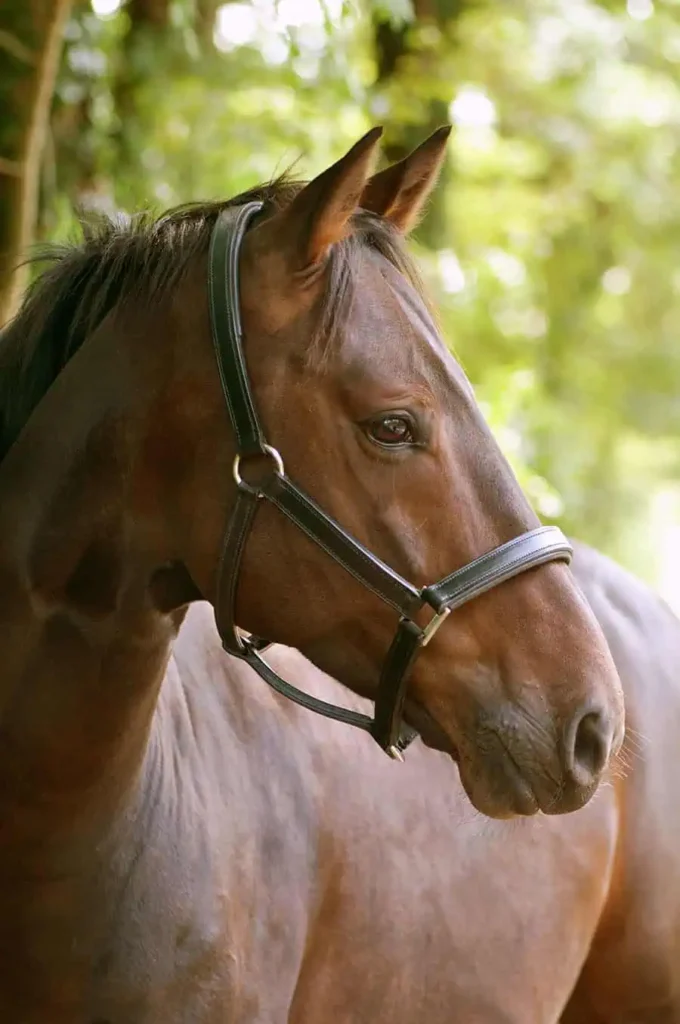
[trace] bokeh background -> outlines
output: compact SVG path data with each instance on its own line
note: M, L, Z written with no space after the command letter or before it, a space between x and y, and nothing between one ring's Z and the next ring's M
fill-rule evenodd
M456 126L441 186L413 242L452 346L475 385L486 415L542 518L596 545L651 582L680 611L680 0L235 0L1 0L0 22L0 323L12 314L27 279L8 272L22 250L36 242L73 237L79 208L119 216L144 207L162 209L186 200L228 196L293 165L304 177L320 171L375 122L386 125L386 155L398 159L435 127L449 120Z

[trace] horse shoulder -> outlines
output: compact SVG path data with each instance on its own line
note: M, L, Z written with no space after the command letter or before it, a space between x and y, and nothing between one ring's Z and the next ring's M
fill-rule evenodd
M279 1020L285 1017L302 960L316 872L318 819L316 791L309 750L294 736L294 727L256 675L223 652L206 605L190 607L168 664L153 722L144 766L135 796L111 835L100 869L114 910L107 924L99 960L96 1013L104 1019L134 1019L141 1009L159 1019L170 1018L180 990L183 1004L196 1019L237 1020Z

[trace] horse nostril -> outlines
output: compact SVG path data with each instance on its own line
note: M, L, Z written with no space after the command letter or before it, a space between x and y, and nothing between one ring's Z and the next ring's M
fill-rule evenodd
M607 763L611 751L612 737L612 728L606 716L597 710L577 714L568 730L566 748L566 769L573 781L582 786L590 786L597 781Z

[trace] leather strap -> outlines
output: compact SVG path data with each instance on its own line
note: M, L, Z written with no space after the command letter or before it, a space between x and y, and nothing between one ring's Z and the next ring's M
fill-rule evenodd
M257 650L249 646L246 640L246 653L242 656L270 687L301 706L324 716L355 727L371 732L373 727L373 719L365 714L328 703L302 691L286 681L275 672L261 656Z
M314 501L285 476L273 473L261 487L261 493L266 497L305 533L359 581L402 615L412 615L423 605L423 599L419 590L402 577L350 535L336 522L325 514Z
M242 343L242 327L240 313L240 297L238 276L240 247L249 223L262 208L263 203L253 202L236 209L227 209L218 216L211 239L209 255L209 294L212 336L223 393L240 454L247 456L264 452L265 441L253 402Z
M375 704L375 714L372 732L373 737L384 750L388 751L393 748L402 750L418 735L402 722L403 709L410 670L422 644L423 632L412 620L401 619L394 638L383 664Z
M483 555L440 581L423 589L423 598L439 612L445 607L451 610L457 608L511 578L527 570L555 560L570 562L574 550L559 529L552 526L543 526L528 532Z
M224 540L222 556L218 572L217 598L215 612L216 620L220 625L220 634L223 646L228 652L239 657L243 655L244 645L236 626L235 611L236 594L240 571L241 558L257 511L258 500L257 496L245 491L239 491Z

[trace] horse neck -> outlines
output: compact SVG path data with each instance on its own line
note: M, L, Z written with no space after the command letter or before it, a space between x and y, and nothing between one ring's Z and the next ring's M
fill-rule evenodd
M34 412L22 434L0 466L0 627L2 639L2 668L0 672L0 735L3 739L0 778L0 820L16 830L7 838L18 845L41 842L46 832L77 829L87 835L96 820L103 825L135 785L141 769L167 660L184 612L160 611L150 596L149 575L162 558L163 536L154 526L152 510L162 507L167 495L156 494L141 451L148 439L133 389L113 359L108 367L88 342L58 379ZM149 511L140 515L140 503Z

